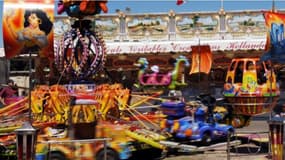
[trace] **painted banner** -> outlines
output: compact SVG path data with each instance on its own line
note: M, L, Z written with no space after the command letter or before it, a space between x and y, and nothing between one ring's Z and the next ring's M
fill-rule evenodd
M5 54L6 58L10 59L21 54L37 54L42 57L53 58L53 32L54 10L54 1L52 0L47 1L39 0L5 0L3 6L3 34Z
M201 72L208 74L210 71L212 64L212 53L209 45L205 45L203 46L197 45L199 46L191 46L192 50L192 64L190 72L190 74Z
M274 62L283 63L285 63L285 45L284 32L285 18L285 14L268 11L263 13L267 30L267 34L266 47L267 52L266 53L262 55L261 59L262 61L271 60Z

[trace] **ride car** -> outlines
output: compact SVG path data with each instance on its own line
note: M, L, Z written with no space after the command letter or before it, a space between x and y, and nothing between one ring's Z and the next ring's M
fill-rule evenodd
M193 117L188 116L175 120L167 120L167 119L163 122L161 123L165 123L164 127L163 129L171 133L176 140L182 141L180 140L191 142L199 142L203 145L208 145L212 142L219 139L225 138L225 140L228 136L232 136L235 130L234 129L231 125L221 124L214 122L210 123L202 121L194 121Z

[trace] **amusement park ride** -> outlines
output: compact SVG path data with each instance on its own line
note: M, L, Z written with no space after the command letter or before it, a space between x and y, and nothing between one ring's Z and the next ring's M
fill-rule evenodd
M279 87L276 80L276 76L272 68L271 63L262 62L257 58L237 58L232 60L228 70L224 86L224 90L223 94L226 100L224 104L228 105L227 111L230 111L231 119L231 124L236 127L240 127L245 126L249 124L250 117L253 116L271 112L277 101L280 94Z
M183 75L185 74L184 71L185 66L189 66L189 64L188 59L184 56L180 55L182 56L177 57L175 62L173 71L164 74L156 72L152 73L146 73L146 69L148 69L148 64L149 64L146 58L139 58L136 64L135 65L139 67L138 77L139 83L139 87L146 87L148 86L153 87L155 86L166 87L170 89L175 89L179 87L180 86L186 86L185 80Z
M1 135L0 139L1 145L0 158L15 157L15 140L14 130L20 127L22 123L28 119L27 113L31 110L33 126L39 130L38 135L37 156L43 155L52 160L59 159L74 159L80 156L86 159L93 159L100 160L107 156L107 160L129 159L151 151L152 156L161 158L173 145L169 145L173 141L181 143L181 149L190 148L190 152L196 149L190 142L200 142L205 145L209 145L213 140L226 137L233 134L235 127L243 127L249 124L250 117L261 114L270 112L274 106L280 93L275 74L273 71L271 63L267 63L256 58L234 58L228 69L223 92L225 99L222 106L216 106L216 99L208 95L199 95L195 101L184 102L183 95L169 95L168 99L160 97L161 92L155 92L150 95L145 93L136 94L125 88L120 84L103 84L99 85L79 83L82 80L94 74L104 66L106 55L105 45L101 36L93 31L89 20L85 20L84 17L98 14L102 11L107 12L106 1L60 1L58 8L58 13L66 12L68 16L76 19L70 30L62 36L61 40L55 43L55 63L59 71L66 76L72 77L79 82L77 83L62 85L57 84L49 86L45 85L36 86L31 93L31 107L27 97L5 98L6 106L0 109L0 131ZM184 67L189 65L188 59L183 56L177 56L173 71L166 73L146 73L148 62L146 58L139 58L135 65L140 69L138 75L138 87L159 87L173 90L186 85L184 78ZM89 140L95 138L111 138L104 147L103 142L93 142L76 145L66 144L57 144L49 147L48 142L75 140ZM135 108L143 107L149 112L142 112ZM160 105L154 105L151 101L159 101ZM173 148L179 148L178 144ZM106 146L106 152L103 151ZM156 108L154 110L148 108ZM224 122L228 124L219 123Z

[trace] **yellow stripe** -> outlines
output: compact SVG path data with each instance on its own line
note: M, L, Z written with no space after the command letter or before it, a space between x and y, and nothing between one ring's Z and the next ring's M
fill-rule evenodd
M142 135L136 134L138 133L133 132L126 130L128 131L125 131L126 134L131 137L135 139L150 145L156 148L163 149L164 149L164 146L157 142L153 141L153 140Z
M14 126L10 127L0 128L0 133L7 133L12 132L16 129L20 128L22 126Z

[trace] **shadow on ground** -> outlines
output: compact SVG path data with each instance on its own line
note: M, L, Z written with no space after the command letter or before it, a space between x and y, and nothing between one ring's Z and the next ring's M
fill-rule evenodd
M229 150L231 154L238 154L249 155L260 154L264 154L268 153L268 143L264 142L261 142L250 140L244 137L234 137L233 140L240 140L241 143L238 145L234 146L230 146ZM210 149L203 151L184 152L179 152L179 150L172 150L168 153L168 157L170 155L174 156L189 155L205 154L204 153L209 151L211 152L222 151L227 152L227 147L226 145L222 147L221 146L216 148L209 147L209 146L216 145L220 143L226 143L226 141L220 140L218 141L214 141L208 146ZM197 143L191 143L191 145L194 145L198 147L203 147L207 148L207 146L202 146L201 144Z

